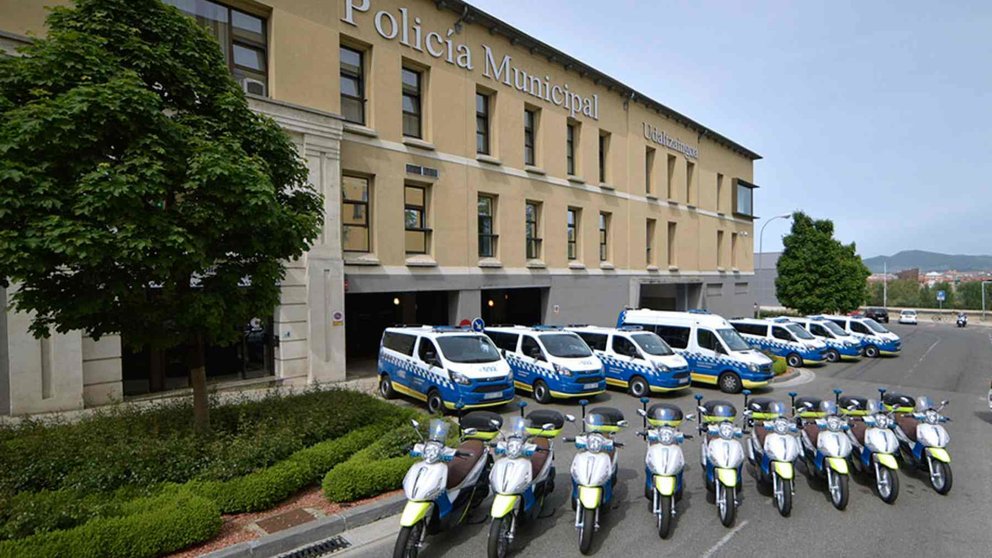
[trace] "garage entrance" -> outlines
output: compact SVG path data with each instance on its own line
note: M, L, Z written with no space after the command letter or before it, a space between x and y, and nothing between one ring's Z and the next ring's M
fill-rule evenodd
M481 297L481 315L486 324L536 325L543 323L543 311L548 288L511 288L509 289L483 289Z
M346 368L348 377L358 377L377 373L375 369L378 350L383 331L387 327L399 324L443 325L448 323L449 317L448 313L449 291L422 291L418 292L352 293L345 295L346 335Z
M691 309L701 308L702 285L698 283L640 283L639 308L667 311L685 311Z

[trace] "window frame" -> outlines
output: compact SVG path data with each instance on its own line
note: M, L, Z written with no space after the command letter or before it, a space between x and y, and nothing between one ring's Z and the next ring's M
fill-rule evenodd
M612 214L608 212L601 212L599 214L599 257L601 262L609 262L610 248L609 242Z
M716 247L716 266L719 268L725 268L724 258L725 260L724 247L723 248L725 233L721 230L717 230Z
M656 234L657 220L649 217L646 221L646 241L645 245L646 253L646 266L651 266L656 265L654 260L655 254L655 250L654 243Z
M477 194L477 212L478 254L479 258L496 258L498 247L498 235L495 228L497 207L497 196L484 193ZM489 211L489 215L484 215L481 210L481 201L484 199L488 200ZM484 253L483 246L484 239L488 240L489 244L489 254ZM489 228L490 233L483 233L484 228L483 224L484 220L488 220Z
M493 96L477 89L476 92L475 113L476 117L476 153L481 155L492 156L492 100ZM484 112L480 112L479 99L483 100L482 107ZM485 144L480 149L480 140Z
M577 153L576 149L579 135L579 123L572 121L566 121L566 174L569 176L578 176L577 167Z
M343 173L342 177L341 200L341 205L342 217L344 214L346 205L353 206L363 206L364 210L365 222L364 226L365 232L365 250L354 250L346 248L344 240L345 234L345 228L362 228L364 225L346 224L344 218L341 218L342 234L342 251L352 253L372 253L371 218L371 193L372 187L370 178L366 176L355 175ZM355 179L365 181L365 200L355 200L347 198L345 192L344 183L346 179Z
M367 126L368 118L366 107L367 98L366 93L365 75L366 57L367 50L358 48L349 44L339 44L339 85L341 101L341 114L345 121L354 124L362 126ZM342 54L345 50L358 54L359 62L357 73L345 69ZM360 110L361 116L359 120L350 119L344 108L345 104L344 99L355 101ZM358 96L344 93L344 88L340 87L340 82L346 78L355 80L357 84Z
M566 256L569 261L574 261L579 260L579 237L580 231L581 209L574 207L567 207L566 212Z
M750 183L739 178L735 178L733 182L733 211L735 216L751 219L755 219L754 208L754 191L758 186ZM748 207L749 212L742 211L740 206L741 200L741 191L747 191Z
M614 334L611 339L610 348L613 353L623 356L630 356L634 358L640 358L641 356L640 350L634 342L621 335ZM629 354L629 352L622 352L618 349L618 345L622 344L625 343L631 348L632 348L636 356Z
M403 64L401 68L401 90L402 132L403 136L418 139L424 139L423 104L423 100L425 76L426 71ZM416 77L416 92L408 92L408 85L405 79L406 73L410 73ZM416 119L417 130L415 135L407 132L407 117ZM414 99L413 104L416 108L417 113L409 112L406 107L406 98Z
M524 113L524 165L537 166L537 135L539 114L537 109L525 106Z
M405 253L409 255L425 255L430 253L431 234L432 230L429 226L428 207L430 202L429 197L429 187L424 185L406 183L404 186L404 245ZM406 234L410 232L419 233L423 235L423 251L411 251L408 246ZM422 205L419 206L408 201L407 196L407 190L421 190L422 200ZM419 227L408 227L406 216L408 211L419 211Z
M677 242L677 237L678 229L677 222L669 220L667 230L667 235L668 267L677 267L678 263L677 254L678 247Z
M645 191L647 195L653 195L653 185L654 163L657 150L649 146L645 146Z
M540 227L542 203L529 200L525 202L525 255L527 260L538 260L541 258L542 238L539 236L540 232ZM530 215L526 209L533 206L533 210L534 219L530 221Z
M608 153L610 145L611 133L600 130L598 145L599 177L600 184L607 184L609 157Z

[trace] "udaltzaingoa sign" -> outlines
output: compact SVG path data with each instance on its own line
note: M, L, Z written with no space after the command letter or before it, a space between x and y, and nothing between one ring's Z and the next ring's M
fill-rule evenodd
M668 135L663 131L644 122L643 125L643 131L645 138L657 144L671 149L684 154L688 158L698 159L698 149L686 144L678 139Z
M483 44L482 76L521 91L552 105L564 108L574 119L578 114L598 121L598 95L584 96L570 89L567 83L554 83L550 75L541 76L530 74L513 64L511 55L503 55L500 59L487 44ZM451 39L457 33L453 27L441 32L423 30L421 17L411 16L407 8L399 8L395 14L384 10L377 11L371 18L376 32L386 40L399 40L400 44L469 71L474 71L477 59L469 46ZM344 14L341 21L357 27L356 13L367 13L371 11L371 0L344 0Z

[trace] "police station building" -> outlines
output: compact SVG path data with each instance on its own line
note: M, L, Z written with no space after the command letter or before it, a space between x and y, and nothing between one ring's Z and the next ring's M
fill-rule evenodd
M289 265L280 307L246 325L242 344L209 349L208 376L232 384L332 382L371 368L383 327L398 323L454 323L480 316L488 323L613 324L623 306L678 310L701 308L729 316L749 314L753 300L753 163L761 156L715 131L468 4L457 0L164 0L200 21L218 38L234 77L243 85L255 110L270 115L290 134L308 160L311 180L325 196L326 229L306 257ZM95 342L76 333L36 341L27 332L27 317L9 312L0 321L0 415L78 408L187 387L181 352L126 351L117 337ZM57 0L0 0L0 47L9 48L44 32L44 6Z

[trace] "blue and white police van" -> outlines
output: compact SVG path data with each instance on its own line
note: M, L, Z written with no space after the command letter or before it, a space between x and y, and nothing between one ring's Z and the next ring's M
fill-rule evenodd
M796 368L806 365L825 363L827 347L823 341L817 339L800 325L783 318L772 319L730 319L731 325L740 333L747 342L757 349L784 359L790 367Z
M618 317L617 326L634 325L657 334L686 359L691 371L691 379L699 383L715 385L727 393L739 393L742 389L766 386L773 376L772 360L749 345L725 319L702 310L683 312L662 311L643 309L626 309Z
M611 328L583 325L573 325L565 328L580 336L603 363L607 385L626 389L632 395L639 398L651 393L660 393L688 389L691 383L690 370L684 357L678 354L659 336L638 326L624 326L620 328Z
M515 388L532 393L536 401L543 404L551 402L553 398L588 397L605 392L606 386L602 363L578 334L565 330L560 326L528 326L486 326L485 332L502 352L504 357L513 371Z
M863 339L848 333L832 322L822 319L807 317L788 317L790 321L798 324L815 337L825 343L827 347L826 358L828 362L837 362L843 360L857 360L861 358L864 347Z
M512 401L515 395L511 368L498 349L486 335L466 327L438 326L399 326L388 328L384 331L380 346L378 362L380 396L389 399L401 394L425 402L430 413L441 413L445 410L466 409L496 406Z
M883 355L897 355L901 350L901 338L871 318L863 317L832 315L810 316L810 317L827 320L835 324L848 333L860 338L864 344L863 353L866 357L873 358Z

